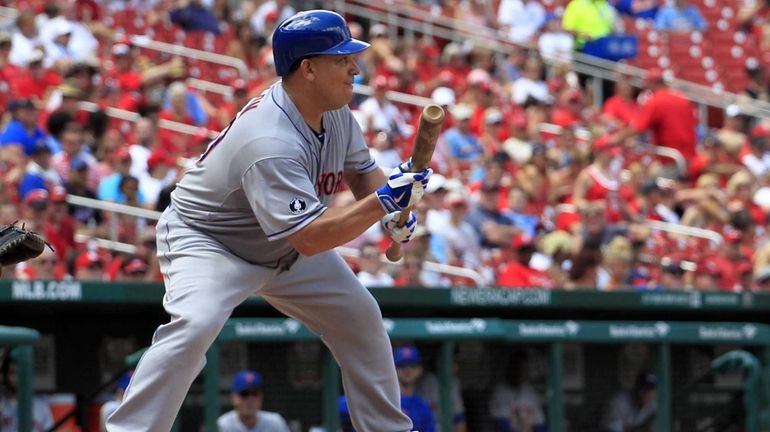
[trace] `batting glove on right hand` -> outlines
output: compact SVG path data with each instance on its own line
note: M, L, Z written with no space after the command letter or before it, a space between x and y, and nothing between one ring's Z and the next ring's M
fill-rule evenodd
M412 169L412 162L410 160L393 169L385 185L384 185L376 191L376 195L384 209L389 213L400 211L412 206L418 202L424 194L424 189L428 182L429 177L433 173L432 169L428 168L419 173L408 172Z
M412 211L407 221L403 227L398 227L398 222L401 215L401 211L397 211L385 215L381 220L381 227L395 242L406 243L410 241L414 234L417 224L417 218Z

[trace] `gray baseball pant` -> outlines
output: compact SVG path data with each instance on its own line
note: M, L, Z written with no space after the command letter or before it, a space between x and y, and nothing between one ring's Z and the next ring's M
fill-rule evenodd
M167 209L158 223L157 235L158 255L166 289L163 304L172 319L156 330L151 346L140 360L121 404L108 420L108 432L169 432L190 386L205 364L205 353L216 338L233 310L249 296L256 293L284 314L300 321L321 338L338 362L354 425L359 432L398 432L411 430L411 420L400 410L400 394L389 338L383 326L381 313L375 300L359 282L345 262L332 250L309 257L300 256L288 272L254 265L232 254L214 239L182 222L173 209Z

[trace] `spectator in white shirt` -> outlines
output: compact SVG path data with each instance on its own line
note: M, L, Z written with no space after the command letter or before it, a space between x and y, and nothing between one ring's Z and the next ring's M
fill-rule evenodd
M394 284L394 280L388 273L384 271L384 266L381 260L381 254L376 244L370 244L363 245L359 262L360 266L360 270L357 274L358 279L366 287L392 287Z
M481 265L480 254L480 240L473 227L464 220L469 208L465 194L457 192L450 192L445 197L444 204L449 213L449 217L444 220L444 224L435 223L429 228L434 235L442 238L448 255L448 264L462 266L468 268L477 268Z
M20 13L16 20L16 24L18 31L13 33L11 51L9 55L9 61L13 64L20 67L27 67L30 55L36 50L34 49L41 46L38 36L38 31L35 22L35 15L29 10L20 11Z
M390 134L397 134L403 137L409 136L411 132L411 128L407 123L404 117L397 107L385 97L389 88L388 78L382 75L378 75L373 81L374 94L359 105L359 110L363 113L368 126L368 130L372 130L383 131Z
M545 23L546 17L546 12L540 1L534 0L501 0L498 9L498 14L497 18L500 29L503 33L507 33L511 41L518 43L522 43L530 41Z
M548 88L543 78L543 66L541 60L537 58L529 58L525 63L524 70L522 76L513 82L512 101L518 105L524 105L528 99L533 99L540 102L547 102L551 97L549 93Z
M756 126L749 132L749 150L741 159L742 163L750 170L755 177L761 178L770 173L770 152L768 151L770 142L770 131L761 126Z
M547 17L545 30L538 40L538 46L541 57L545 59L556 60L566 63L570 63L572 59L572 53L574 50L575 40L571 33L564 30L561 24L561 17L553 13L549 13Z
M266 34L266 19L269 14L274 13L278 14L277 21L279 23L295 14L295 9L289 4L288 0L269 0L260 5L258 9L253 13L250 19L251 26L255 33L269 38L270 34Z
M393 135L385 132L378 132L372 139L370 147L370 154L375 161L378 167L389 170L399 165L403 159L395 145L395 141Z

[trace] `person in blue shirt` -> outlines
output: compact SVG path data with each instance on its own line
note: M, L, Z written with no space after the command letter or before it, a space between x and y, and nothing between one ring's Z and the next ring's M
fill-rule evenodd
M705 31L707 27L706 21L696 6L688 4L686 0L675 0L674 4L667 5L660 9L655 19L654 29L675 32Z
M180 26L186 31L199 31L210 32L218 35L221 31L216 16L202 4L200 0L189 0L188 5L174 9L169 13L171 22Z
M394 357L401 393L401 409L412 420L414 432L435 432L437 427L435 418L428 402L416 393L416 386L423 372L421 356L419 350L413 346L404 346L394 349ZM345 396L338 397L338 407L341 423L341 431L346 432L356 432L349 414L349 410Z
M455 125L444 132L443 137L452 159L457 162L473 162L480 158L483 154L483 148L477 137L470 131L470 121L473 114L473 110L470 106L463 104L458 104L451 111L453 119L455 120Z
M100 200L122 203L126 203L126 196L121 190L121 186L124 177L129 175L132 159L130 154L127 148L124 147L117 150L113 156L115 172L103 179L98 186L97 197ZM141 192L137 192L137 198L140 203L144 203L145 199Z
M435 432L436 428L436 421L430 406L427 401L420 396L416 394L416 386L423 372L421 356L419 350L414 346L402 346L394 349L394 357L401 393L401 409L413 421L413 429L420 432Z
M21 148L25 155L29 156L37 150L39 142L46 142L46 134L37 126L39 113L34 101L27 99L12 101L9 105L9 110L12 114L12 119L0 135L0 145L4 149L13 146L17 146Z
M659 10L659 5L657 0L611 0L610 2L620 14L636 18L651 20L654 20Z

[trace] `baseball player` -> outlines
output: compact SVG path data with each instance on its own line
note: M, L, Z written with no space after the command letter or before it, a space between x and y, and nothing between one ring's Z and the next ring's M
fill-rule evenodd
M403 209L421 200L431 169L412 174L410 161L399 166L386 178L373 162L356 121L347 106L352 97L354 75L359 73L354 56L370 45L352 38L344 18L330 11L316 10L299 13L281 23L274 32L272 41L276 72L282 79L246 105L186 173L171 196L171 203L157 224L158 257L166 288L163 303L172 320L156 330L152 344L138 364L122 403L108 421L108 432L168 431L192 382L204 365L205 354L235 307L255 292L281 312L304 323L324 341L341 367L345 392L351 396L351 415L359 432L410 431L412 423L399 407L399 389L389 340L376 302L333 248L350 241L378 221L395 241L408 242L414 231L416 220L412 217L402 229L395 222ZM358 201L345 207L326 207L344 180Z
M290 432L289 426L279 413L261 410L263 400L262 379L258 372L246 370L236 374L231 385L231 399L234 409L220 416L217 421L218 432Z

